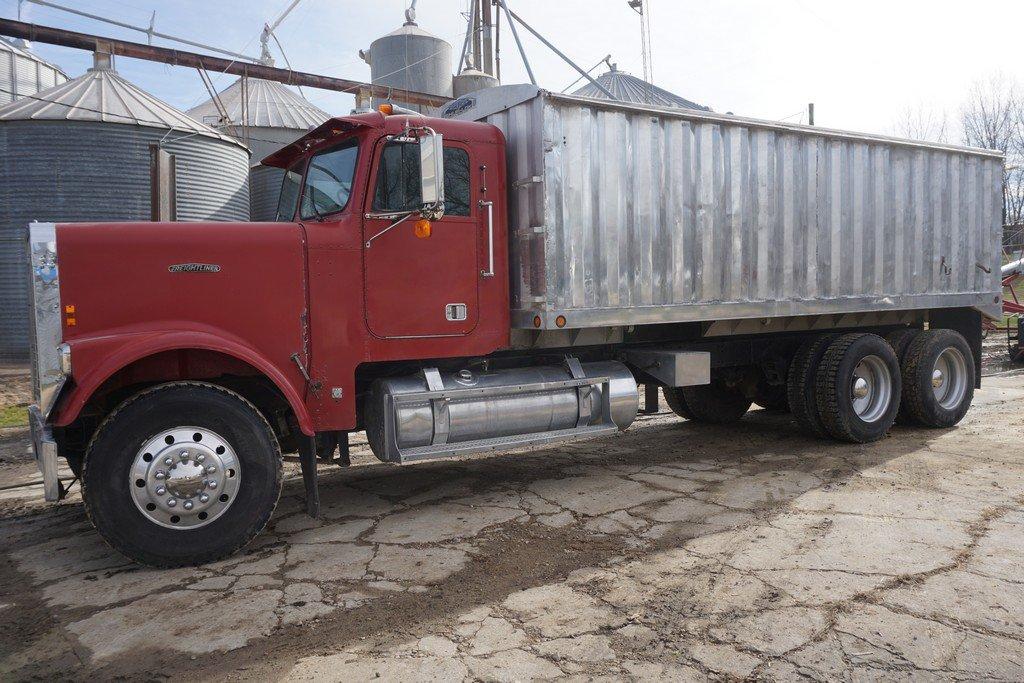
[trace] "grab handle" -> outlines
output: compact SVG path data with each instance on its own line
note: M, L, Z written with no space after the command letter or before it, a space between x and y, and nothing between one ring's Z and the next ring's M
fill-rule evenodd
M480 272L482 277L492 277L495 275L494 268L494 246L493 223L493 201L480 200L479 204L481 208L486 207L487 211L488 239L488 269Z

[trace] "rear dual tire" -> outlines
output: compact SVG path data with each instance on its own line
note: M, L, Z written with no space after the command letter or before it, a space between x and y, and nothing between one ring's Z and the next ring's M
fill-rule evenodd
M665 387L664 392L668 406L679 416L689 420L712 424L726 424L738 421L746 414L753 402L738 386L732 386L720 378L715 378L710 384L684 387Z
M835 439L856 443L866 443L881 439L891 427L899 410L901 391L901 374L898 360L892 347L881 337L867 333L843 334L831 342L822 357L815 374L815 391L818 404L818 417L826 432Z
M809 338L797 351L791 363L787 386L788 402L793 416L799 426L811 434L823 439L829 435L828 431L819 415L817 391L815 380L818 368L831 343L835 340L835 334Z
M686 402L685 397L683 396L681 387L663 387L663 394L669 408L678 416L687 420L693 420L694 416Z
M973 354L964 337L954 330L936 329L917 333L908 343L902 365L902 379L904 390L900 413L901 421L931 428L949 428L960 422L970 408L976 380L976 371Z
M935 428L952 427L963 418L971 404L976 376L973 355L964 337L954 330L940 329L925 331L906 329L890 333L885 339L866 333L821 336L810 339L795 354L789 373L788 397L792 412L799 425L814 435L864 444L882 438L895 421Z

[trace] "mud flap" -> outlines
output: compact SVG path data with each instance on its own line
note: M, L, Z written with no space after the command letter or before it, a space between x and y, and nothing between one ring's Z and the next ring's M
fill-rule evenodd
M317 471L317 449L315 437L307 437L303 435L300 439L299 456L305 492L307 513L314 518L318 518L320 513L320 505L318 492Z

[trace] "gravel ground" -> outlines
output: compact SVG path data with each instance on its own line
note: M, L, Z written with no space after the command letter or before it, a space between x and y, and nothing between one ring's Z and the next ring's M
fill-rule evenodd
M293 465L272 524L247 550L232 559L200 568L158 571L135 567L107 548L87 523L77 491L59 506L43 505L36 486L0 491L0 678L158 678L340 680L516 680L558 678L627 680L808 679L1021 680L1024 676L1024 465L1024 373L996 369L958 429L932 431L898 427L878 444L859 446L819 441L802 436L787 416L757 410L730 428L696 425L663 413L642 418L624 435L555 448L398 467L375 462L363 443L354 448L354 467L322 469L323 520L311 520L302 511L301 485ZM24 439L0 434L0 487L23 475Z

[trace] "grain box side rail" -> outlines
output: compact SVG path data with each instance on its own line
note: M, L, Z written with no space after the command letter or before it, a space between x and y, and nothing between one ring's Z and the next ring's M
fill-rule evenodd
M666 109L554 94L528 86L507 86L469 95L448 105L450 115L494 123L506 134L510 190L510 255L513 326L550 329L562 315L568 328L972 306L990 317L999 311L998 263L1003 156L997 152L676 109Z

